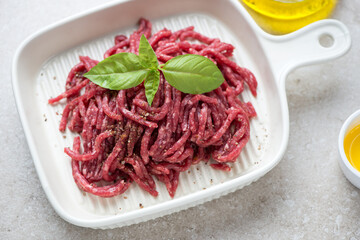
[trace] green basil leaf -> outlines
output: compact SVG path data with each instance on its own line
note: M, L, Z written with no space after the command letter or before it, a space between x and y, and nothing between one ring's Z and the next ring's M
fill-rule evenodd
M151 70L148 75L144 83L145 90L145 94L149 105L151 106L155 95L158 89L159 85L160 76L160 72L157 70Z
M140 62L139 56L132 53L120 53L111 56L107 58L100 62L89 71L84 76L96 84L104 88L114 90L118 90L131 88L136 86L140 84L145 78L150 70L143 67Z
M167 81L175 88L185 93L194 94L200 94L204 93L209 92L217 88L224 82L224 78L221 72L215 64L209 59L199 55L187 54L178 56L166 62L160 69L163 73Z
M153 49L144 35L144 33L141 37L139 45L139 56L141 64L146 68L149 68L156 69L158 65L158 62L157 57Z

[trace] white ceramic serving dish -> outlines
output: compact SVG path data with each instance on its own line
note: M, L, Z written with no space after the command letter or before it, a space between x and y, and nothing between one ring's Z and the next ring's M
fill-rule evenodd
M23 42L14 55L12 72L13 87L19 113L38 175L47 197L58 214L67 221L76 225L94 228L112 228L141 222L185 209L221 196L241 188L257 180L273 168L281 159L287 146L289 130L289 121L285 87L285 78L290 71L299 66L329 60L343 55L350 48L350 38L347 28L340 22L333 20L321 21L286 36L274 36L264 33L254 22L237 0L184 0L180 1L158 0L138 0L136 1L116 1L56 23L34 34ZM72 133L66 132L65 137L57 130L64 105L48 106L47 99L63 92L65 79L70 68L77 63L79 55L87 55L100 60L105 50L113 45L113 37L117 34L129 34L136 28L135 24L141 16L153 21L154 31L164 27L174 30L194 24L197 31L233 44L236 48L234 59L237 63L250 69L258 79L258 98L253 98L247 89L241 98L252 102L258 114L251 122L251 137L238 162L233 164L230 174L215 170L203 164L192 167L189 172L180 174L180 183L175 197L171 200L163 184L158 184L159 197L155 198L146 193L134 184L124 195L108 199L104 199L81 192L74 183L71 173L70 159L63 153L63 147L72 145ZM319 40L322 35L328 35L334 40L333 45L327 48L320 45ZM139 207L140 202L144 208Z
M352 166L346 156L344 149L344 139L347 133L356 126L360 124L360 110L357 110L357 111L350 115L344 123L340 131L338 141L338 147L340 156L339 160L339 164L344 174L349 181L355 186L360 189L360 172Z

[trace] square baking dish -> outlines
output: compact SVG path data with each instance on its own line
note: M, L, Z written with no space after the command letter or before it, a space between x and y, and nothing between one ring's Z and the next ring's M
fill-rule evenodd
M63 20L44 29L26 39L18 49L14 57L12 72L13 87L19 113L38 175L44 190L50 202L58 214L67 221L79 226L95 228L114 228L141 222L185 209L221 196L241 188L255 181L272 169L281 159L285 151L288 140L289 128L288 111L285 90L285 77L295 67L339 57L350 48L350 36L345 26L336 20L321 21L289 35L278 37L266 34L256 25L238 1L234 0L185 0L179 1L157 0L152 1L138 0L136 1L117 1ZM100 61L105 50L113 45L113 37L118 34L129 35L134 30L140 17L145 17L153 23L153 32L165 27L174 31L191 25L195 26L195 30L211 37L216 37L235 46L234 59L238 64L251 70L258 79L258 95L255 99L247 88L241 97L245 101L251 101L259 115L251 121L251 137L236 163L231 165L233 171L227 172L215 170L202 163L191 167L189 171L180 175L180 183L175 197L171 200L163 183L157 183L158 197L154 198L134 184L123 195L107 199L102 198L85 193L78 189L72 177L70 159L63 152L64 147L71 146L75 135L67 130L65 134L59 132L58 127L64 103L53 106L48 105L47 100L63 91L66 77L71 67L78 62L78 55L87 55ZM318 40L325 35L333 38L333 44L329 47L323 47Z

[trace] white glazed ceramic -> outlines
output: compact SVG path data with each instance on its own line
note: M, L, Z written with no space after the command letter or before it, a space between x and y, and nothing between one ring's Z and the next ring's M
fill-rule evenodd
M17 50L13 60L12 76L13 86L19 113L38 175L44 190L50 202L58 214L67 221L80 226L95 228L113 228L141 222L185 209L221 196L241 188L255 181L271 170L281 159L287 146L289 131L289 120L285 88L285 79L288 73L296 67L336 58L344 54L350 47L350 38L347 28L341 23L335 20L320 21L291 34L283 36L274 36L264 33L254 22L237 0L184 0L180 1L158 0L138 0L136 1L117 1L63 20L36 33L25 40ZM175 197L171 199L162 183L156 184L159 195L156 199L143 191L134 183L124 195L108 199L101 198L81 192L74 183L71 173L70 159L63 152L63 147L72 145L73 133L65 132L66 139L57 129L64 103L53 106L47 105L47 99L61 93L64 89L64 82L71 67L77 63L79 55L87 55L101 61L103 52L113 45L113 37L117 34L129 34L136 28L135 24L141 16L152 20L154 28L153 32L165 27L175 30L191 25L198 31L212 37L216 37L235 46L234 60L240 65L249 68L255 75L259 82L257 99L253 97L247 88L242 96L243 100L252 102L258 114L251 122L251 134L249 142L239 157L239 161L231 165L233 170L229 173L215 170L203 164L191 167L190 171L180 175L180 183ZM326 48L320 45L319 40L322 35L329 35L334 41L333 46Z
M340 153L339 163L342 170L347 179L355 186L360 189L360 172L353 167L348 160L345 154L344 147L344 139L347 133L356 126L360 124L360 110L358 110L348 117L348 118L344 123L340 131L339 136L338 143L339 155Z

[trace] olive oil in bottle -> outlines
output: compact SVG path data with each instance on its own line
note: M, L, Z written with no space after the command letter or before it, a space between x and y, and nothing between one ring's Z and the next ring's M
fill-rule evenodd
M243 4L248 11L261 28L272 34L284 34L292 32L309 24L315 21L326 18L331 14L336 4L337 0L241 0Z

